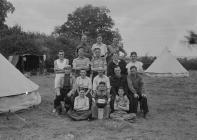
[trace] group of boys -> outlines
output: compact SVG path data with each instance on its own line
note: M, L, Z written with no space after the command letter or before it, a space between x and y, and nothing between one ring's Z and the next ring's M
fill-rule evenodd
M64 51L60 50L58 53L59 59L54 61L55 81L55 88L56 96L54 102L54 108L53 112L61 113L62 111L66 111L67 113L72 119L76 120L97 119L98 117L99 109L102 108L103 110L103 118L112 118L122 120L132 120L137 112L138 102L140 102L140 109L143 113L145 117L148 112L147 98L144 92L143 86L143 82L142 78L139 74L143 74L142 63L137 61L136 62L137 53L132 51L131 55L131 59L135 60L127 64L123 59L119 59L119 53L115 51L112 55L111 60L106 61L107 57L107 52L106 45L102 43L102 37L98 35L97 42L91 48L87 45L86 40L87 40L86 36L82 36L82 40L76 51L77 57L73 60L72 67L69 64L69 60L64 58Z

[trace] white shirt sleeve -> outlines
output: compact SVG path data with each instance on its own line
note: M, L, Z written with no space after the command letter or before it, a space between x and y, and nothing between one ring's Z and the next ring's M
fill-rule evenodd
M54 63L54 69L55 71L58 67L57 64L57 60L55 60Z
M141 62L139 62L139 70L137 71L142 72L143 72L143 63Z
M88 88L91 89L92 89L92 83L90 78L88 78Z
M97 77L95 77L93 81L93 90L96 90L97 86Z
M66 65L69 65L69 61L70 60L66 59Z
M72 65L73 65L73 69L76 69L76 59L74 59Z
M107 54L108 50L107 51L107 47L104 43L103 45L104 50L104 54Z
M93 53L94 52L95 46L95 44L94 43L91 49Z
M75 98L74 103L74 109L78 109L78 98Z
M108 89L110 89L111 85L110 87L110 82L109 77L106 76L106 84Z
M130 61L126 66L127 70L130 66Z

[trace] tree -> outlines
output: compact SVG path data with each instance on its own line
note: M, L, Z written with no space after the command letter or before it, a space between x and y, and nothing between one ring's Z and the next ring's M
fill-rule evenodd
M28 32L26 32L22 31L21 27L17 25L16 25L12 27L8 27L8 29L7 30L3 30L3 32L1 32L1 36L0 43L1 47L0 48L0 53L4 54L6 56L10 55L14 53L21 54L27 53L32 54L43 54L44 51L43 42L38 41L43 37L39 34Z
M112 42L112 38L116 35L118 34L120 36L119 31L117 34L117 30L113 30L114 22L110 16L109 17L110 10L105 7L95 7L91 5L85 5L87 6L77 8L72 14L68 14L68 17L66 22L62 25L58 27L56 27L54 32L52 33L55 34L58 36L64 35L67 38L74 38L74 40L79 40L81 36L83 33L87 35L90 39L91 41L95 41L96 37L98 33L102 34L103 38L103 40L106 44L110 44Z
M186 38L186 42L190 45L189 46L195 45L193 44L197 44L197 33L196 33L193 31L189 31L189 35L184 37Z
M13 5L9 2L6 0L0 0L0 29L1 29L6 26L4 23L8 13L13 13L15 9Z

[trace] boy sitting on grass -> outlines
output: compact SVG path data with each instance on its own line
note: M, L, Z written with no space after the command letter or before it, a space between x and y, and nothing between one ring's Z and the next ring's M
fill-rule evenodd
M91 111L89 109L89 98L85 96L85 90L82 89L79 91L79 95L75 98L74 103L74 108L73 110L69 110L68 112L68 116L74 120L78 121L82 120L86 120L90 117L91 113Z
M120 87L118 90L118 95L116 95L114 105L114 112L110 114L110 117L113 119L118 120L133 121L135 119L136 115L133 113L128 113L130 114L126 113L129 111L129 100L127 96L125 94L123 87Z

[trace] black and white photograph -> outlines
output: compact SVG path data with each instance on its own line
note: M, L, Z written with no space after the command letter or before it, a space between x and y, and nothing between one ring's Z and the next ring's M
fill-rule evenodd
M197 0L0 0L0 140L197 140Z

